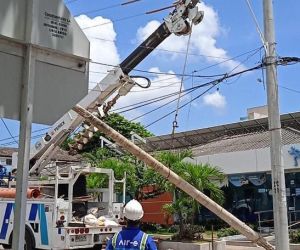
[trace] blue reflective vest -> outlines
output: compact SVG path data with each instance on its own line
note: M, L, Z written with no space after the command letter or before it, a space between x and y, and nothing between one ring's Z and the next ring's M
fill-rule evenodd
M157 250L157 249L156 245L151 236L150 236L142 231L137 227L124 227L123 230L113 236L108 243L106 250Z

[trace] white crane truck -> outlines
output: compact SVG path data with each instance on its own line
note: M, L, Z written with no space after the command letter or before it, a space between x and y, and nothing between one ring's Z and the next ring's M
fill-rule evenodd
M121 208L120 204L113 202L113 186L116 181L112 171L92 168L88 166L69 166L67 172L62 172L61 167L56 166L55 174L49 175L46 180L42 180L44 170L49 170L49 161L57 151L61 143L80 125L84 127L73 146L73 150L79 150L88 142L97 128L84 123L83 119L71 110L56 122L46 134L31 148L30 156L29 187L38 188L43 191L47 189L54 189L49 197L40 198L27 200L26 226L25 237L25 249L86 249L101 245L107 238L120 229L119 224L109 225L87 226L85 222L73 223L74 212L78 212L74 207L74 197L73 192L76 186L76 181L82 174L97 173L104 173L110 175L110 197L108 207L108 218L119 219ZM133 76L128 75L134 68L171 34L180 35L188 35L191 31L191 24L197 24L201 22L203 17L203 12L198 10L199 0L179 0L172 4L174 8L161 25L117 67L108 73L106 77L97 84L93 90L79 102L81 106L102 117L116 101L120 97L126 95L136 83ZM12 242L14 199L0 198L0 228L0 242L4 247L9 248ZM66 185L66 191L62 198L59 185ZM17 166L16 161L13 161L13 167Z

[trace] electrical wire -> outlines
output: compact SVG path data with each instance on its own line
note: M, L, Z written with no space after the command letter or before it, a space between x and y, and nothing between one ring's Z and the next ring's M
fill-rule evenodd
M212 86L206 90L199 95L194 98L189 102L185 103L185 104L180 106L180 107L177 108L180 109L184 107L190 103L191 102L199 98L205 94L213 88L215 87L213 86ZM158 122L172 114L176 112L176 109L172 111L163 116L156 120L145 126L145 128L147 128Z
M151 49L153 50L167 52L179 54L186 54L186 52L182 51L178 51L165 49L157 48L158 47L142 46L141 45L138 47L143 48ZM194 56L210 58L220 59L224 59L225 60L229 58L215 56L202 54L194 53L188 53L189 56ZM96 37L90 36L87 37L91 39L101 40L103 41L115 43L117 41L115 40L111 40L103 38ZM129 44L123 42L120 44Z
M176 98L156 108L147 112L132 119L129 121L134 121L149 114L158 110L172 103L177 101L178 100L177 96ZM192 91L187 92L183 95L181 96L183 97L187 95L193 91L195 90L190 90Z
M189 101L179 107L179 109L181 109L188 105L190 103L194 101L202 96L210 90L221 83L222 82L227 79L232 78L241 74L245 74L244 73L259 69L262 67L264 67L264 64L259 64L259 65L242 71L229 75L225 75L224 77L214 81L213 81L209 83L214 85L212 86L206 90ZM149 124L144 127L147 128L160 121L167 117L177 111L176 110L176 109L172 111L154 121Z
M135 85L136 85L143 89L147 89L151 86L151 82L149 78L142 76L130 76L131 79L145 79L147 81L147 85L145 86L142 85L135 81L134 80Z
M186 125L187 129L186 127L187 130L189 126L190 114L192 103L190 103L187 115L187 127ZM194 80L193 76L192 76L192 83L191 81L192 85L191 83L192 89L194 86ZM192 100L193 96L191 93L191 98ZM192 75L194 74L193 73L195 72L192 72Z
M217 62L219 63L212 64L203 68L196 70L195 69L195 73L198 72L200 72L207 69L220 65L229 61L234 60L240 57L253 52L256 51L257 51L257 52L261 50L262 46L261 47L251 50L236 56L225 60L223 61Z
M199 75L183 74L179 73L161 72L150 71L138 69L132 69L132 71L146 73L156 75L165 75L185 77L193 77L191 76L198 78L208 78L219 77L223 75L224 74L206 75ZM112 67L116 68L120 68L120 66L118 65L114 65L100 62L92 61L90 62L93 64L97 64L99 65Z
M2 146L9 146L17 143L13 141L12 142L4 143L0 144ZM44 136L44 132L43 134L36 135L30 138L32 139L36 139L41 137Z
M84 30L92 28L101 26L109 24L118 22L131 19L134 18L146 15L145 13L140 13L138 14L137 14L121 18L113 20L111 20L107 22L100 24L89 26L82 28L82 30Z
M91 14L99 12L110 9L123 6L126 6L132 3L139 2L143 0L132 0L134 1L129 1L120 3L107 6L102 8L90 10L88 11L86 11L76 14L76 16L81 15L87 14Z
M17 145L19 144L15 139L11 132L10 131L3 118L1 116L1 120L5 127L10 136L14 141Z
M16 138L20 137L18 136L20 135L16 135L14 136L6 138L0 139L0 143L2 141L10 140L13 138L11 137ZM50 128L42 128L44 129L39 129L32 132L33 135L34 133L49 129Z
M154 98L144 101L129 105L113 110L111 111L114 112L118 111L119 114L127 112L143 107L166 100L174 96L178 95L179 91L175 92ZM187 89L181 92L183 92L183 93L187 92L190 93L198 89L209 85L211 83L205 83L196 86L192 88ZM177 98L173 99L176 100ZM127 108L129 109L124 109Z
M288 87L286 87L282 85L277 84L279 85L277 86L279 87L286 90L296 93L300 94L300 90L293 89Z
M261 50L262 46L261 47L248 51L233 57L211 65L200 69L199 70L195 70L194 69L193 74L183 74L185 75L178 73L160 72L156 72L138 69L133 69L132 71L147 73L155 75L168 75L175 76L170 78L164 79L164 81L167 80L174 79L178 76L192 77L205 78L211 78L221 76L224 74L208 75L195 75L194 73L202 71L212 67L220 65L229 61L232 60L236 59L240 57L248 54L253 52L257 52ZM120 68L120 66L119 65L115 65L99 62L95 61L91 61L91 63L100 65L112 67L116 68ZM156 82L157 81L152 81L152 83ZM93 73L96 73L96 71L93 71Z
M211 55L194 53L188 53L189 56L193 56L204 57L208 58L221 59L226 60L223 62L225 62L236 59L248 53L250 53L256 50L262 48L260 47L246 52L244 53L231 58L225 57L220 57ZM186 54L186 52L182 51L171 50L158 48L147 46L138 46L141 48L145 48L154 50L158 51L162 51L167 52L179 54ZM111 40L103 38L94 37L92 36L88 36L88 38L105 41L114 43L117 41L115 40ZM124 42L121 44L129 44Z

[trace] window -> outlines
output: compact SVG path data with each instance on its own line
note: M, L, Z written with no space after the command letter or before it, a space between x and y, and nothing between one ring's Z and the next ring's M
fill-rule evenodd
M6 159L6 165L12 165L12 159Z

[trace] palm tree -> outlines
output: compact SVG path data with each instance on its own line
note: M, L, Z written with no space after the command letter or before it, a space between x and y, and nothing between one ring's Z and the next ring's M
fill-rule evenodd
M201 165L190 163L183 162L182 164L183 174L180 176L187 181L197 189L202 192L208 193L211 199L220 204L224 203L224 193L220 188L220 184L224 181L225 175L221 170L216 167L211 166L207 164ZM199 221L198 218L200 206L196 200L192 200L193 208L193 223L197 225Z
M185 158L192 156L191 151L174 152L166 151L158 154L157 158L180 176L200 191L203 192L209 193L211 198L218 203L222 203L224 200L224 196L223 192L220 188L220 185L225 177L221 170L216 167L211 166L207 164L203 165L196 164L184 161ZM173 204L164 206L165 212L170 214L177 215L180 229L179 235L181 233L185 219L184 217L192 217L189 221L193 224L198 224L199 222L198 218L200 206L198 202L190 197L179 189L167 182L165 178L157 177L153 178L155 175L153 170L150 170L152 178L157 181L161 188L171 192L174 194L174 200Z

